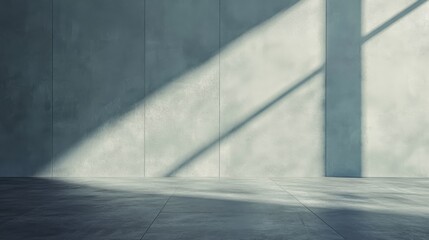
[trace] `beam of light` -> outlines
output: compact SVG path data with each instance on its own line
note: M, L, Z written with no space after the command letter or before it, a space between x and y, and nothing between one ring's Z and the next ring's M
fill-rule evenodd
M280 13L241 36L203 64L189 71L135 105L129 112L100 126L96 131L89 133L84 139L54 160L54 176L153 176L163 176L189 156L204 150L204 154L200 154L191 162L170 175L215 177L219 176L219 163L223 176L233 176L240 172L246 172L254 176L265 174L276 176L323 176L323 78L320 67L324 60L323 46L324 32L324 5L322 0L315 1L302 1L286 11ZM222 145L214 144L209 148L203 149L219 137L219 127L220 134L235 135ZM272 98L282 94L285 88L298 89L285 102ZM300 79L315 70L311 77L315 77L311 83L299 84ZM246 127L233 128L237 124L248 116L252 121L245 122ZM274 99L274 104L258 109ZM260 155L265 152L271 157ZM236 169L231 172L227 169Z

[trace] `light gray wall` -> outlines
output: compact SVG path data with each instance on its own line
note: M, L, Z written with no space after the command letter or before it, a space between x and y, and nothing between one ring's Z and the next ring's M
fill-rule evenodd
M220 122L221 132L220 159L221 177L228 177L324 176L323 152L323 117L324 75L323 71L325 26L324 1L317 0L305 1L289 1L230 0L221 2L221 43L223 47L220 56Z
M158 0L146 0L146 25L146 91L149 95L145 100L145 146L146 176L186 176L217 177L219 170L219 146L215 144L199 155L194 155L215 139L216 143L219 130L219 67L217 54L219 50L219 1L207 0L188 0L184 1Z
M362 165L362 176L396 176L407 177L411 176L428 177L429 173L429 74L429 2L425 0L399 1L371 1L367 0L363 2L362 33L363 37L362 48L362 77L363 115L362 120L363 138Z
M81 0L0 0L0 117L0 176L147 176L221 177L350 176L429 176L429 137L425 130L429 124L428 100L425 96L429 89L429 72L425 64L429 59L429 34L428 3L424 0L351 0Z

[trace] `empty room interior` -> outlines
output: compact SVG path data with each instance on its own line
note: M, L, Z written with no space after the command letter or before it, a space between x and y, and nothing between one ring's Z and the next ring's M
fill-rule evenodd
M161 240L174 239L243 240L251 239L366 240L429 240L429 1L425 0L0 0L0 240Z

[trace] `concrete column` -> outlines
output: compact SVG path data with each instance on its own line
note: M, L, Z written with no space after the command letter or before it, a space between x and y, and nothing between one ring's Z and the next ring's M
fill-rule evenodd
M347 1L341 0L327 0L327 7L326 79L325 128L325 146L326 176L334 176L357 177L361 176L362 137L361 122L362 122L361 97L362 88L361 79L361 0L355 0Z

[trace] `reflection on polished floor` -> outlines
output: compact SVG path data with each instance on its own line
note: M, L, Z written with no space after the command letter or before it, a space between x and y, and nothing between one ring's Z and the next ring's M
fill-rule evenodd
M230 179L187 179L165 178L156 179L116 178L74 178L64 179L0 178L0 239L104 239L242 239L321 239L325 240L346 239L429 239L429 179L379 178L363 179L329 178L298 178L234 180Z

